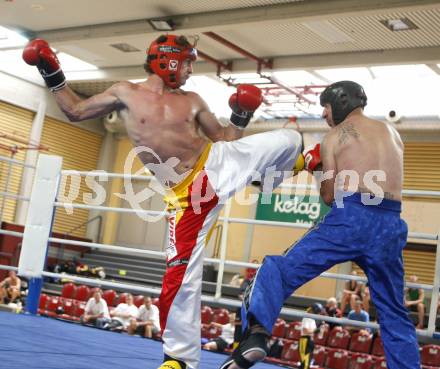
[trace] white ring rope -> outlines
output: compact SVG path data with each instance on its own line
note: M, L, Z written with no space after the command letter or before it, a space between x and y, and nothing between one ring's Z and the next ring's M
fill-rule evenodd
M0 161L7 162L8 162L12 164L18 165L29 168L35 169L36 167L32 165L28 164L26 164L22 161L14 159L8 158L9 157L0 156Z
M28 197L23 196L19 195L13 193L0 191L0 196L2 196L8 198L12 198L17 199L23 201L30 201L30 198Z
M87 172L87 171L64 170L60 173L63 175L71 175L90 176L97 177L101 176L105 176L108 178L114 178L131 179L149 181L157 181L156 177L151 175L136 175L121 173L112 173L104 171L91 171Z
M112 211L122 213L132 213L150 215L160 215L167 216L167 212L164 211L146 210L141 209L137 210L129 208L112 207L88 205L84 204L72 203L55 202L53 206L60 207L68 207L80 209L94 210L105 211Z

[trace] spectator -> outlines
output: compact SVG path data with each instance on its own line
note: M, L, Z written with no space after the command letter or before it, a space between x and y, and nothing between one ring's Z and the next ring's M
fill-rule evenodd
M354 307L354 309L350 311L348 315L348 319L358 321L365 322L369 322L369 315L363 308L362 303L360 300L356 300ZM372 331L368 328L363 328L351 326L345 327L352 332L359 332L365 335L370 335Z
M371 300L368 282L364 285L363 283L362 285L363 287L361 293L363 307L365 311L369 312L370 304L370 300Z
M87 302L84 310L84 314L80 318L81 324L91 324L99 328L101 328L110 321L110 317L108 308L107 303L102 297L102 290L95 290L93 296Z
M316 302L307 308L306 312L311 314L322 315L326 315L325 310L325 309L321 303ZM315 325L315 329L321 325L324 322L320 320L316 321L314 319L310 318L303 318L302 323L303 335L305 334L304 331L304 327L307 327L310 322L308 321L313 321Z
M336 298L332 297L327 300L325 308L325 315L332 317L336 317L338 318L342 317L342 313L340 309L338 308L338 304ZM330 322L328 323L331 330L334 326L338 326L338 324Z
M155 335L161 331L160 327L159 312L159 308L152 303L152 299L148 296L144 296L144 304L139 308L138 312L137 319L131 319L128 329L128 334L139 334L146 338L152 338L154 333Z
M423 329L424 324L425 304L424 297L424 293L423 289L419 288L407 288L405 292L405 304L407 308L412 311L416 311L418 314L418 320L417 329ZM411 275L409 279L411 283L417 283L418 279L416 275Z
M341 301L341 311L344 315L347 304L349 303L352 310L354 309L354 305L356 300L361 298L361 292L362 284L358 282L353 280L348 280L346 284ZM357 277L357 273L354 269L350 274Z
M0 283L0 304L14 303L18 299L20 298L21 292L20 293L21 286L21 282L20 278L16 274L16 272L12 270L8 272L8 276Z
M242 284L244 279L242 278L240 274L235 274L231 279L229 283L230 286L240 288L241 284Z
M133 298L132 294L128 293L126 296L126 303L122 303L118 304L116 308L110 313L111 318L111 322L104 326L105 329L116 330L127 330L129 326L132 319L136 319L138 315L138 308L134 305Z
M218 323L212 322L211 324L212 326L221 327L222 331L221 335L214 339L203 345L203 349L213 351L224 352L227 348L231 347L234 341L235 321L235 314L230 312L229 317L229 323L224 325Z

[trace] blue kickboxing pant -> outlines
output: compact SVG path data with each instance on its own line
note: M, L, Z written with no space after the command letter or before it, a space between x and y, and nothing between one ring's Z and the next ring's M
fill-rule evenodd
M368 279L370 292L377 311L388 369L420 369L419 350L414 326L408 316L408 312L404 305L404 275L402 250L406 243L408 229L406 223L400 218L401 202L384 199L379 205L363 205L361 193L354 193L343 199L343 207L339 207L334 203L330 211L323 220L310 230L295 244L281 256L267 256L246 293L243 308L243 330L247 325L251 315L270 332L279 314L284 301L299 287L316 277L336 264L352 261L358 264L364 271Z

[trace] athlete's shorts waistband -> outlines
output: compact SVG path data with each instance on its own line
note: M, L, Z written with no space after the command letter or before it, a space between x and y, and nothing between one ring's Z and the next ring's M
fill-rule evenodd
M347 201L360 204L374 208L383 210L387 210L400 213L401 211L401 202L399 201L387 199L383 198L373 197L368 194L364 194L357 192L349 192L339 191L335 193L335 200L336 206L343 203Z

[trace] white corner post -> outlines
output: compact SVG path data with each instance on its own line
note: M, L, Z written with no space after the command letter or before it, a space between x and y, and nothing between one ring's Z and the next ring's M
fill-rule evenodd
M54 211L54 206L60 182L62 165L62 157L40 154L38 159L30 201L24 230L23 239L18 268L18 274L29 279L29 291L26 306L26 311L32 314L36 314L38 310L38 306L42 285L42 274L46 259L48 247L48 241L52 226Z
M44 96L40 101L38 107L37 112L34 118L29 138L34 144L39 144L41 139L47 107L46 97ZM28 167L24 167L21 182L20 195L26 197L30 197L35 169ZM17 200L17 209L15 217L15 222L19 224L25 224L29 203L24 200ZM38 158L38 150L28 150L25 159L25 164L31 166L35 166Z

